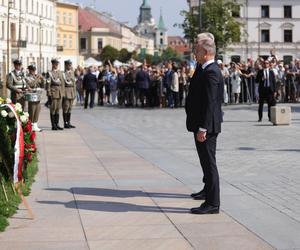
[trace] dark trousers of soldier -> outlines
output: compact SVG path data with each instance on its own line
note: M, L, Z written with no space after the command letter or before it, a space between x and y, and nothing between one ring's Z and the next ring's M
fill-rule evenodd
M63 105L62 103L63 111L63 116L64 124L64 128L76 128L72 125L71 125L70 119L71 121L71 112L73 104L74 99L63 98Z
M60 127L59 124L59 112L61 105L61 98L57 99L52 99L52 100L50 108L50 115L52 127L52 130L60 130L64 129Z
M32 123L36 123L38 122L39 114L40 114L41 106L40 102L29 102L28 105L28 110L30 119Z
M71 99L63 98L62 109L63 107L63 112L64 114L69 113L71 113L72 108L73 104L73 101L75 100Z
M50 114L54 115L55 114L59 114L59 112L61 105L61 99L54 99L52 98L50 109Z

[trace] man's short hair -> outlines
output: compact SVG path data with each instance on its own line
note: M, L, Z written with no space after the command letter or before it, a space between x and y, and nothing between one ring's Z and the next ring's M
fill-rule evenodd
M198 42L202 40L206 40L209 39L213 41L214 42L215 40L214 35L211 33L207 32L203 32L203 33L198 34L197 39Z

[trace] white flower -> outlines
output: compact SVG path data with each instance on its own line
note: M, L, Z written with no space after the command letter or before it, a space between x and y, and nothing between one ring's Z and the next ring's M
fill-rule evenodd
M8 104L12 103L12 100L10 98L6 98L6 103Z
M20 103L16 103L15 106L16 111L21 112L22 112L22 105Z
M22 114L28 118L29 117L29 113L27 112L25 112Z
M7 125L6 129L7 127L7 133L10 129L8 125Z
M7 111L3 110L1 112L1 116L5 118L5 116L6 118L8 114Z
M20 118L21 122L23 123L27 123L28 119L25 115L21 115Z
M8 114L9 118L13 118L14 117L14 113L13 112L9 112Z

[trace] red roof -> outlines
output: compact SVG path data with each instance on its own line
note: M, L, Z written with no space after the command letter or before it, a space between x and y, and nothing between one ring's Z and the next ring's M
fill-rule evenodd
M107 24L101 21L97 16L97 15L85 9L80 8L79 11L79 22L80 30L84 32L90 31L92 27L93 28L110 28Z

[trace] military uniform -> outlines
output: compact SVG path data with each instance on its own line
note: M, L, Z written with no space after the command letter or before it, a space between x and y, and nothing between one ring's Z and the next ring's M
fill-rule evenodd
M25 79L28 86L32 91L33 92L37 92L39 89L44 88L44 80L42 76L37 74L35 74L36 67L33 65L29 65L28 68L30 72L27 74ZM28 101L28 110L30 119L32 123L33 131L38 131L36 132L42 131L38 128L37 124L41 107L40 101L32 102L33 101Z
M71 125L70 121L71 117L71 112L73 104L73 102L76 97L76 82L75 75L72 69L66 69L64 73L63 71L63 76L65 91L65 95L63 99L63 114L64 124L64 128L75 128L75 126ZM65 62L65 66L70 65L73 63L69 60L68 60L66 61Z
M25 104L25 98L24 94L25 90L27 87L25 79L25 75L24 75L23 71L14 69L14 70L9 73L7 79L7 86L9 90L10 88L11 94L11 99L14 104L18 102L19 103L22 105L23 110L24 110ZM22 65L21 61L19 60L14 60L14 65Z
M62 103L62 98L63 98L65 94L65 90L63 76L61 72L57 69L53 69L50 71L48 71L47 76L47 95L51 98L50 113L51 122L52 126L52 130L60 130L64 129L59 126L59 111L61 107ZM52 64L58 64L58 60L51 60Z

